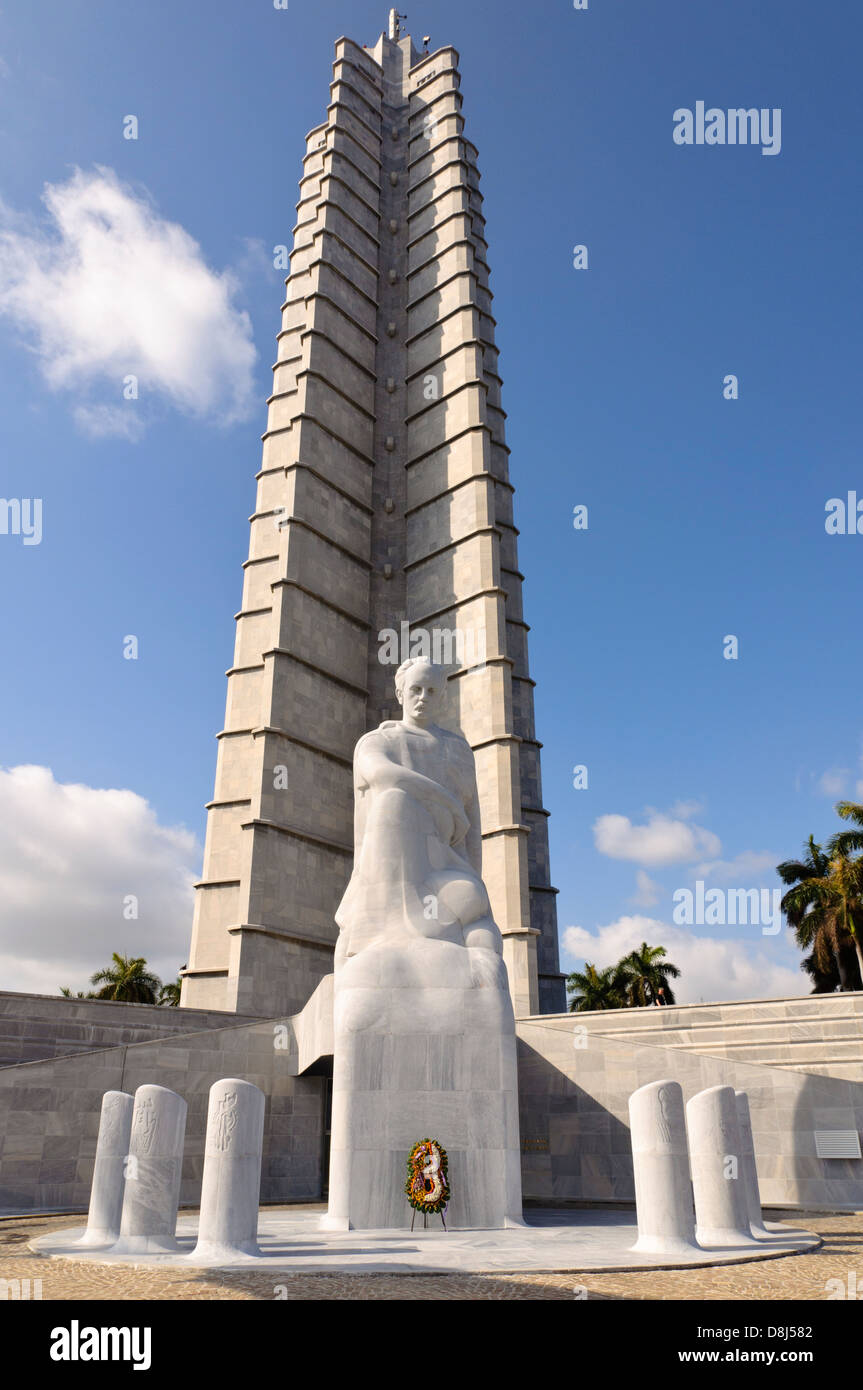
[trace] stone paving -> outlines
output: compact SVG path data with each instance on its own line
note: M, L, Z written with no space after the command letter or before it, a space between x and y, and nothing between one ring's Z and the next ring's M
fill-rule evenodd
M583 1297L594 1300L826 1300L832 1292L827 1280L839 1280L844 1288L854 1273L858 1290L863 1290L863 1212L827 1216L798 1212L771 1212L770 1218L805 1226L823 1236L824 1245L814 1252L755 1263L695 1269L580 1275L577 1270L553 1274L445 1275L264 1275L250 1272L204 1273L199 1278L175 1271L159 1271L42 1258L27 1248L28 1239L80 1224L80 1217L19 1217L0 1219L0 1280L42 1280L42 1300L100 1300L391 1301L436 1300L465 1301L530 1300L572 1301Z

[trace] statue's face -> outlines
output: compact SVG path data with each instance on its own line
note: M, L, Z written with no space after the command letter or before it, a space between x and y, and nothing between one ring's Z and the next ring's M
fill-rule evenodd
M406 676L402 692L398 697L403 708L405 718L422 727L433 723L442 703L443 693L443 680L440 672L430 664L423 662L410 668Z

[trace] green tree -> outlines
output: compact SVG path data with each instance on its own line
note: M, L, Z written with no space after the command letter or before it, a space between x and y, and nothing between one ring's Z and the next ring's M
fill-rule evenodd
M854 829L838 832L830 838L827 848L831 858L829 878L841 903L843 928L847 931L853 942L860 979L863 984L863 948L861 944L861 930L863 926L863 854L863 804L844 801L838 803L835 809L840 818L853 823Z
M86 993L79 991L73 995L70 987L60 987L60 994L65 998L90 999L96 997L91 993Z
M569 1007L571 1011L589 1011L626 1008L625 983L621 978L619 966L610 966L598 971L593 964L586 962L583 972L575 971L567 977L567 988L571 996Z
M112 956L113 965L94 973L90 982L95 986L101 986L92 997L123 1002L156 1004L162 986L160 979L146 970L147 961L143 958L127 958L115 952Z
M180 1003L180 998L182 981L179 977L176 981L164 983L160 988L158 1003L161 1005L171 1007L178 1007Z
M844 872L838 862L841 856L815 842L810 834L802 859L785 861L776 867L779 877L790 887L781 900L781 908L794 931L799 947L810 952L813 966L824 980L835 970L842 990L855 989L854 941L848 919L848 904L843 892L847 893L851 885L843 881Z
M822 968L814 959L814 954L810 952L801 962L801 968L809 977L813 985L812 994L834 993L841 985L835 958L832 953L828 953L826 968Z
M638 950L634 950L621 960L618 967L625 985L627 1001L630 1006L654 1005L661 987L667 1004L675 1004L675 998L668 980L680 978L681 970L665 958L667 953L665 948L660 946L652 947L643 942Z
M856 828L851 830L840 832L833 836L828 846L831 852L837 852L847 856L854 852L863 850L863 805L856 803L843 801L838 803L835 808L837 814L844 820L853 822Z

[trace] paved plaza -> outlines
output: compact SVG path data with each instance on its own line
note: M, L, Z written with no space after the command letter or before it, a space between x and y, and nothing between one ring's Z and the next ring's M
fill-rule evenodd
M345 1266L327 1273L243 1269L193 1272L176 1268L141 1268L45 1257L30 1248L30 1243L78 1226L75 1216L6 1218L0 1221L0 1280L41 1280L42 1300L234 1300L257 1301L310 1300L362 1301L369 1300L572 1300L586 1297L595 1300L826 1300L841 1287L863 1282L863 1213L825 1215L771 1211L771 1218L818 1233L822 1244L808 1252L759 1260L681 1269L599 1272L573 1266L553 1273L516 1270L481 1273L417 1274L352 1272ZM316 1218L322 1207L280 1209L294 1220ZM591 1212L592 1222L603 1213Z

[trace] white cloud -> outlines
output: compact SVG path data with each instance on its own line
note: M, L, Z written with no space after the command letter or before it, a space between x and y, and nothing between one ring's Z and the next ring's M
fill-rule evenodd
M164 398L183 412L225 425L246 417L253 399L253 367L256 356L248 314L233 305L237 284L230 272L209 269L198 243L180 226L161 217L150 201L123 184L112 170L100 167L91 173L77 170L65 184L47 184L43 198L53 224L50 228L27 226L11 209L0 209L0 312L11 318L38 356L44 377L52 388L75 391L79 396L78 422L92 434L118 433L104 426L119 417L125 376L138 377L140 400L129 404L129 416L154 396ZM99 399L81 402L81 394L96 391Z
M148 801L130 790L111 790L56 782L50 769L38 766L19 766L0 773L0 989L56 994L62 984L86 991L91 973L110 963L111 952L145 957L156 974L169 981L187 959L194 883L200 869L201 849L194 834L184 829L161 826ZM131 894L138 898L138 920L124 919L124 900Z
M769 886L777 886L776 866L783 856L770 852L743 851L731 860L716 860L700 864L691 871L694 878L709 881L713 884L726 883L741 886L747 883L755 887L755 881L771 880Z
M92 438L121 437L133 442L141 438L144 431L144 423L140 415L135 413L133 403L126 407L118 407L104 404L90 406L82 405L75 408L72 415L82 432Z
M639 869L636 875L636 891L631 900L635 906L648 907L655 905L659 901L662 891L661 885L654 880L643 870Z
M835 768L825 771L818 780L817 785L819 793L832 798L840 798L844 795L850 775L849 769L843 768Z
M641 915L631 915L599 928L593 933L579 926L566 927L562 936L563 953L571 958L573 968L582 960L589 960L599 968L614 964L644 941L653 946L665 946L669 960L681 969L681 978L671 983L678 1003L717 1002L729 1000L804 996L810 992L808 978L800 970L780 964L769 956L762 945L733 938L727 939L696 936L686 929Z
M602 853L614 859L627 860L651 867L690 861L705 855L714 856L719 854L721 846L720 838L708 830L662 813L650 810L646 825L634 825L626 816L610 814L599 817L593 826L595 847Z

